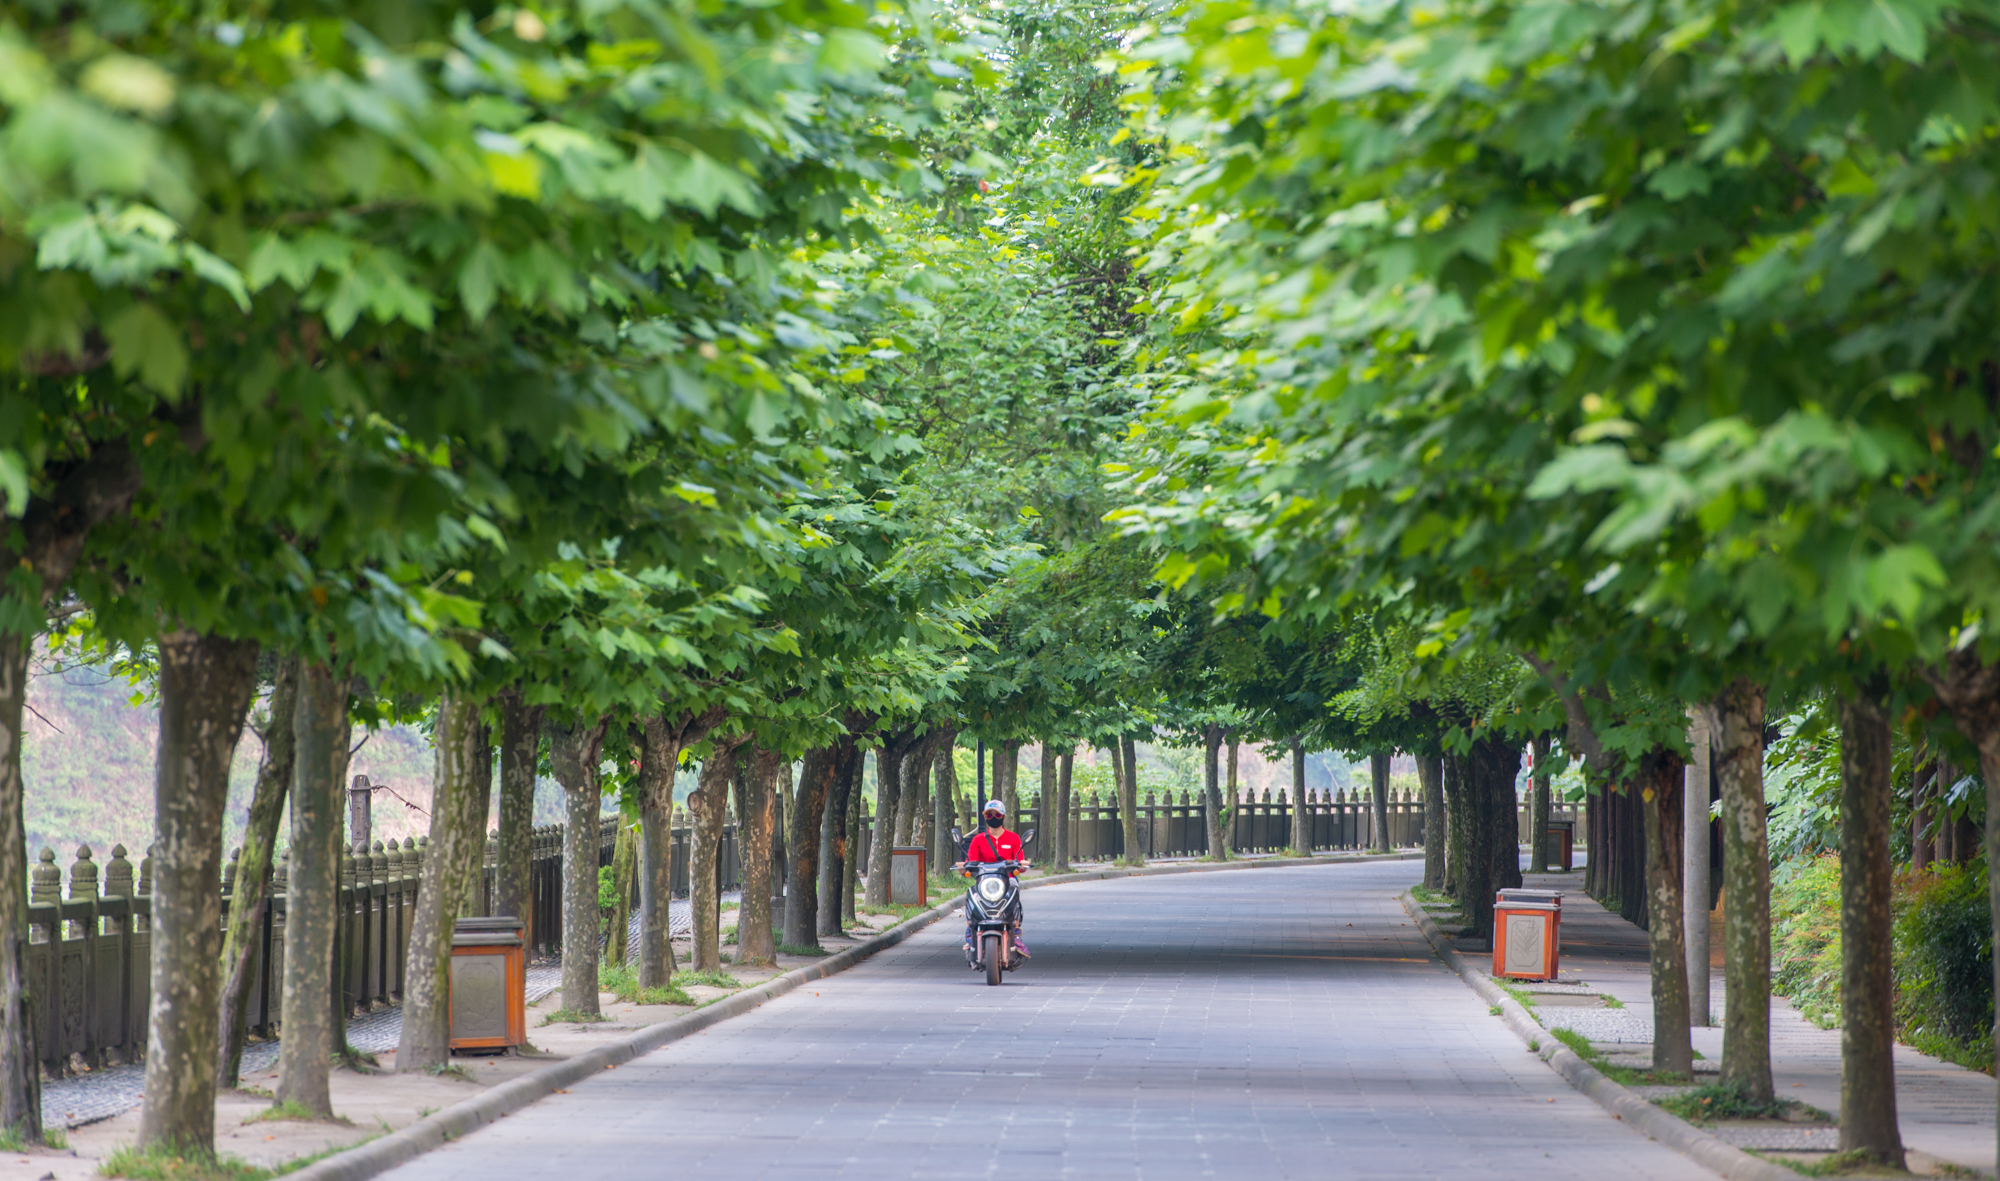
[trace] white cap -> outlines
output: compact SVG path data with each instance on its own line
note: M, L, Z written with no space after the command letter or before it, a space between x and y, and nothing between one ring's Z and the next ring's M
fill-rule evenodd
M1004 804L998 800L989 800L982 809L982 816L985 812L998 811L1004 815L1006 810Z

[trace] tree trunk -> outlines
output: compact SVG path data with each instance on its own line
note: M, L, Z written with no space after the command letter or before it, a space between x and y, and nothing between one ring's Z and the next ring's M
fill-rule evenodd
M588 723L549 726L551 771L565 795L565 821L563 839L563 929L561 1009L580 1014L599 1014L599 942L601 925L599 875L602 800L600 769L608 718L600 717Z
M870 905L886 905L888 901L889 869L894 841L894 820L901 802L905 756L916 741L914 730L903 730L887 738L876 754L878 784L873 839L869 852L865 898Z
M1545 731L1533 738L1534 761L1529 841L1530 847L1530 865L1534 873L1545 873L1549 871L1550 852L1548 844L1548 830L1552 805L1551 796L1552 772L1550 761L1551 740Z
M1372 834L1371 846L1376 852L1385 853L1391 851L1388 823L1387 799L1390 781L1391 752L1381 751L1370 754L1371 776L1371 824Z
M346 1047L335 1045L334 1007L343 1000L333 977L339 908L339 879L343 841L343 804L351 738L346 671L315 662L300 668L294 728L296 752L292 796L282 992L284 1024L278 1062L277 1102L297 1104L321 1118L332 1118L329 1077L333 1053Z
M864 796L857 781L848 791L843 838L847 851L842 863L842 885L837 897L840 907L841 925L852 925L856 920L856 900L860 861L860 836L865 825ZM857 757L852 778L858 779L862 761Z
M784 942L799 948L819 948L818 916L820 894L821 840L839 762L838 744L808 750L805 757L794 807L788 816L792 854L785 897Z
M692 916L692 970L698 972L719 971L722 965L720 950L718 869L720 843L727 820L729 790L736 748L744 740L740 737L730 740L711 740L711 752L701 765L699 785L687 800L692 822L690 828L690 896Z
M604 962L613 965L625 965L627 957L628 933L632 913L631 898L638 874L638 836L630 825L626 824L621 817L617 827L611 868L614 896L604 949Z
M1226 735L1224 730L1219 724L1209 723L1204 728L1204 818L1209 860L1228 861L1228 843L1222 820L1222 790L1219 780L1218 756ZM1232 775L1230 785L1233 800L1235 747L1232 742L1230 747Z
M1645 834L1651 993L1654 1007L1653 1070L1691 1078L1692 1062L1689 1001L1682 909L1682 838L1685 765L1676 752L1658 747L1644 757L1641 768Z
M1465 882L1465 869L1471 853L1470 794L1467 756L1447 751L1441 758L1441 791L1445 801L1446 857L1444 890L1460 903L1462 912L1469 914Z
M1862 686L1841 701L1841 910L1842 994L1840 1151L1861 1153L1900 1170L1906 1163L1899 1130L1892 1050L1895 1042L1894 989L1892 974L1892 870L1888 843L1892 800L1892 726L1878 689Z
M672 798L681 745L663 715L655 714L644 719L639 728L640 762L638 776L641 818L639 840L640 938L638 952L638 973L640 988L659 988L667 985L676 969L670 935L672 816Z
M1710 1000L1711 984L1710 939L1710 761L1713 730L1711 712L1703 705L1689 708L1691 760L1687 768L1683 802L1683 921L1688 981L1690 1025L1706 1027L1711 1024Z
M37 1143L42 1139L40 1060L35 1012L38 999L31 994L27 969L29 876L25 839L23 779L21 765L23 721L27 692L30 639L0 627L0 918L5 920L4 951L0 951L0 1126L19 1135L24 1142Z
M1443 782L1444 775L1442 759L1436 756L1418 756L1417 764L1424 797L1425 856L1424 883L1429 890L1445 890L1447 829Z
M943 743L936 759L933 813L929 861L930 871L935 874L943 872L943 868L956 860L956 851L948 835L954 822L955 802L958 790L956 777L955 748L956 729L953 729Z
M526 925L532 912L533 811L543 707L527 705L517 689L500 694L499 777L498 833L496 854L495 915L512 917Z
M1716 705L1721 724L1720 756L1716 764L1722 793L1721 814L1725 848L1724 861L1725 1016L1721 1083L1739 1090L1750 1103L1770 1104L1774 1097L1769 1045L1769 999L1771 964L1770 881L1763 777L1765 687L1746 678L1738 678L1719 695Z
M480 719L480 701L452 688L440 699L433 739L436 759L428 840L421 868L406 957L403 1019L396 1064L399 1073L412 1073L447 1064L450 1056L449 964L458 904L481 861L491 785L492 752L488 731Z
M300 661L290 656L278 660L263 738L263 753L250 807L225 933L220 969L223 979L219 1028L218 1088L231 1090L239 1084L241 1057L247 1034L247 1010L258 939L271 882L276 834L286 814L285 800L294 772L295 737L294 716L297 707Z
M839 936L842 931L843 914L841 891L846 880L846 867L849 853L848 828L849 804L864 756L851 732L836 743L833 764L828 771L828 795L822 827L822 849L816 932L822 936Z
M1010 828L1017 824L1019 811L1018 798L1018 758L1021 742L1017 739L1003 739L996 747L994 759L994 796L1001 801L1006 811Z
M738 926L738 963L775 966L776 957L771 900L772 894L777 779L781 756L776 750L757 743L748 750L739 787L738 834L743 867L742 896Z
M1054 815L1052 823L1053 872L1065 873L1070 871L1070 829L1074 752L1073 744L1061 751Z
M1295 736L1292 741L1292 778L1290 832L1291 855L1298 857L1311 857L1308 814L1306 807L1306 754L1301 737Z
M1511 739L1493 739L1496 749L1489 799L1493 877L1491 885L1494 890L1522 887L1519 821L1520 799L1517 787L1524 744Z
M1128 733L1122 739L1122 761L1125 771L1120 803L1120 813L1126 854L1125 865L1143 867L1146 861L1140 846L1138 830L1137 801L1136 740Z
M1058 794L1059 758L1052 741L1045 738L1040 742L1040 793L1037 809L1039 836L1038 844L1032 855L1052 867L1055 863L1054 850L1059 824L1054 813Z
M1942 668L1927 668L1922 671L1951 715L1956 728L1974 745L1979 755L1979 770L1987 790L1988 813L1985 828L1984 848L1988 869L1989 905L1996 945L2000 945L2000 820L1993 812L2000 788L2000 665L1985 664L1973 645L1958 648L1947 657ZM2000 957L1995 957L1995 991L2000 994Z
M138 1146L166 1148L206 1158L214 1154L219 965L221 937L220 885L223 823L230 765L256 684L256 643L178 630L162 632L157 639L160 695L152 917L150 1018Z

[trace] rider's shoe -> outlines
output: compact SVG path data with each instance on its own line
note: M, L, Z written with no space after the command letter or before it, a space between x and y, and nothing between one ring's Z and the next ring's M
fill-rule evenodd
M1027 959L1032 958L1030 952L1025 944L1017 934L1011 940L1013 950L1018 953L1020 959Z

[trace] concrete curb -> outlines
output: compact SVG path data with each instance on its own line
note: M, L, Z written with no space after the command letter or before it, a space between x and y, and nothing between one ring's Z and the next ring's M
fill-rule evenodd
M400 1130L356 1146L288 1174L295 1181L365 1181L530 1105L549 1094L748 1011L814 980L831 976L907 939L913 933L958 910L963 900L957 898L910 917L874 938L672 1020L650 1026L569 1059L543 1067L456 1103ZM1022 889L1128 877L1282 866L1325 865L1421 858L1420 853L1302 858L1274 857L1261 860L1086 871L1022 882Z
M1507 1025L1533 1052L1574 1087L1620 1120L1731 1181L1797 1181L1795 1171L1751 1155L1674 1116L1609 1078L1561 1043L1509 994L1468 964L1408 891L1401 895L1402 904L1440 957L1483 999L1499 1010Z

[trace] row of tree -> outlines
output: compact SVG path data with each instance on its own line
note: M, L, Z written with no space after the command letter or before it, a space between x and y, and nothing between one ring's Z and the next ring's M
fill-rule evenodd
M1603 830L1642 851L1602 863L1597 832L1590 848L1600 890L1642 905L1653 947L1657 1068L1689 1069L1681 894L1685 765L1712 763L1718 786L1727 989L1722 1081L1758 1103L1773 1098L1767 1026L1770 947L1765 751L1778 718L1797 713L1837 738L1844 1014L1842 1147L1899 1166L1889 968L1893 751L2000 777L2000 635L1995 635L2000 370L1991 339L1996 209L1983 195L1996 166L1995 13L1980 4L1671 3L1312 6L1281 0L1197 0L1152 15L1123 57L1137 138L1156 149L1139 167L1107 161L1098 177L1135 190L1153 334L1129 379L1158 395L1145 449L1125 469L1123 528L1160 548L1163 577L1320 636L1345 630L1376 646L1350 702L1378 719L1441 720L1447 794L1456 757L1469 784L1514 768L1521 745L1552 729L1585 769ZM1961 820L1983 810L1977 790L1947 801Z

